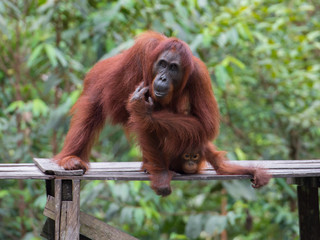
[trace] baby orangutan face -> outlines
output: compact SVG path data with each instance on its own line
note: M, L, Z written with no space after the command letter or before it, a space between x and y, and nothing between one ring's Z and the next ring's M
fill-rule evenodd
M183 164L182 169L184 173L191 174L198 173L198 172L200 168L200 154L198 153L186 153L182 156L184 160Z

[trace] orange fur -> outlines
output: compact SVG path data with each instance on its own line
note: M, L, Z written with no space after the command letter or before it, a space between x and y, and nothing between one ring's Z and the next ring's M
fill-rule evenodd
M67 169L88 169L89 155L95 139L108 118L112 124L121 124L127 129L137 134L137 139L143 153L143 166L150 174L152 188L160 195L166 196L171 193L170 181L174 174L182 165L181 155L185 152L198 149L201 151L202 161L199 168L200 172L204 161L208 161L220 174L252 174L257 186L265 185L271 177L261 170L256 168L244 168L232 165L225 161L223 152L216 151L214 147L210 142L218 135L219 127L219 109L212 90L210 76L204 63L199 59L193 56L187 44L177 38L168 38L163 35L152 32L147 32L138 37L134 45L129 49L120 54L108 59L98 62L85 77L83 91L71 112L73 116L71 122L70 129L66 137L62 151L54 158L58 164ZM152 93L152 87L154 79L153 64L164 51L174 51L179 57L183 74L183 78L179 87L171 87L169 93L163 101L158 101ZM147 102L145 98L137 99L130 101L132 94L139 84L149 88L148 94L152 97L154 105Z

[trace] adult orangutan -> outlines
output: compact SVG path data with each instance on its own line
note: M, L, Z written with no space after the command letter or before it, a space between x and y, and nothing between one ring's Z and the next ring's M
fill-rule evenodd
M257 168L246 168L230 164L224 158L224 152L217 151L211 142L218 135L219 125L219 113L218 106L213 94L210 77L205 64L192 54L187 44L177 38L169 38L154 32L147 32L138 37L135 43L131 48L116 56L99 62L88 73L85 79L83 92L71 110L73 115L69 131L66 137L62 151L54 158L58 164L67 169L82 169L86 171L89 166L89 154L95 139L105 123L106 119L110 120L112 124L121 124L130 132L135 133L143 155L143 169L150 173L151 186L158 195L166 196L171 193L170 182L176 171L184 172L183 168L184 160L181 156L187 152L200 152L202 161L206 160L214 167L218 174L249 174L253 176L253 187L259 187L265 185L269 180L270 176L262 170ZM196 172L200 172L201 164Z

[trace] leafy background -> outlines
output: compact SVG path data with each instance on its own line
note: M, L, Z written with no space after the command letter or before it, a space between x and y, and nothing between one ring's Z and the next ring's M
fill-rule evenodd
M319 157L320 129L319 113L320 109L320 3L316 0L215 0L182 0L178 1L160 0L131 0L109 1L87 0L76 1L32 0L1 0L0 8L0 162L32 162L32 157L50 157L60 150L69 124L68 111L80 94L85 73L99 60L112 56L131 46L136 35L146 30L154 30L170 36L176 36L189 44L194 54L206 63L212 78L212 85L222 113L221 133L215 143L220 148L227 151L229 158L234 160L253 159L310 159ZM94 181L82 182L81 209L86 212L141 239L298 239L298 224L295 187L287 185L284 179L273 179L266 188L256 191L252 190L248 181L173 182L173 194L166 198L157 197L146 182L132 182ZM0 199L0 239L38 239L44 219L42 212L46 199L43 181L29 180L1 180ZM139 161L140 157L139 149L128 144L121 128L106 126L92 153L92 159L99 161Z

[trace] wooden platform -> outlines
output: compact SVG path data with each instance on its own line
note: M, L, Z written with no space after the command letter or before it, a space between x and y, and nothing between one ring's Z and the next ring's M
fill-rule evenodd
M48 217L43 229L42 236L48 239L67 240L71 239L74 240L88 239L97 240L134 240L135 238L127 234L80 211L80 180L123 180L127 181L138 180L149 180L149 175L141 170L141 162L99 162L91 163L89 171L84 174L82 170L69 171L65 170L57 165L49 159L36 158L33 163L9 164L0 164L0 179L45 179L48 199L44 214ZM300 240L318 240L320 235L319 203L318 188L320 185L320 160L275 160L265 161L231 161L229 162L243 166L255 166L264 168L271 174L273 178L287 178L288 184L298 184L297 190L299 214L300 234ZM245 175L218 175L209 165L201 174L177 174L172 180L220 180L243 179L249 179L253 176Z
M67 171L57 166L52 165L50 159L36 158L35 163L7 164L0 164L0 179L55 179L53 178L66 179L93 180L149 180L148 174L141 171L141 162L92 162L90 165L90 169L83 175L82 170L71 171ZM284 178L315 177L320 176L320 160L297 160L293 161L279 160L275 160L253 161L250 160L246 161L229 161L242 166L258 166L267 169L269 173L271 173L274 178ZM240 179L248 179L252 177L248 175L217 175L215 171L209 166L202 174L194 174L190 175L184 174L177 174L172 180L217 180Z

